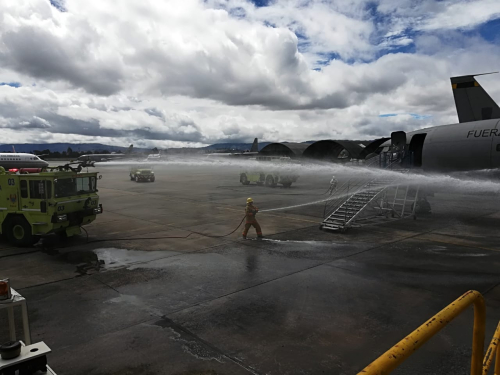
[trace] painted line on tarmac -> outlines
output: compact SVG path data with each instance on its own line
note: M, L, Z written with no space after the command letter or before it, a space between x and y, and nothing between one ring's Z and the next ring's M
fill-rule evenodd
M452 245L455 245L469 248L478 249L496 252L500 252L500 249L489 248L487 247L478 246L473 243L467 244L459 241L455 241L435 239L432 235L430 236L425 234L421 237L424 239L432 242L441 243Z
M134 232L146 229L150 229L154 227L163 227L167 225L157 224L159 225L153 226L144 227L133 229L121 231L119 231L107 233L105 234L110 235L124 233Z
M272 216L280 218L289 220L307 222L312 223L319 224L319 222L310 220L294 218L290 216L282 215L269 214L267 211L262 211L263 214L264 212L266 216ZM236 209L224 207L215 207L217 208L234 211L242 212L244 210L240 209Z
M109 188L99 187L99 190L103 192L106 192L106 190L112 191L116 191L120 192L124 195L139 195L144 193L134 192L132 192L127 190L117 189Z
M266 211L265 215L268 216L273 216L279 218L296 221L298 221L312 223L319 225L320 223L321 222L309 220L303 219L299 219L284 215L280 215L268 214Z

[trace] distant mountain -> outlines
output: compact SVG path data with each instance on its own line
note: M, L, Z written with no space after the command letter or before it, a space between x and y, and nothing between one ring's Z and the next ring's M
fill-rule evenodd
M32 153L36 150L41 151L49 149L52 152L60 152L67 151L68 148L72 148L73 152L102 151L106 150L113 152L126 151L128 147L113 146L96 143L85 143L81 144L63 143L49 143L45 144L6 144L0 145L0 152L11 152L14 145L16 152L25 153ZM134 151L138 151L142 152L151 150L142 148L134 148Z
M219 143L208 146L202 148L208 150L241 150L245 151L246 150L250 150L252 146L252 143ZM259 142L258 147L259 151L264 147L267 145L271 143L272 142Z
M96 143L84 143L80 144L66 143L47 143L45 144L4 144L0 145L0 152L11 152L14 145L16 152L27 153L32 153L36 150L41 151L49 149L51 153L67 151L68 148L71 148L73 152L94 152L98 151L121 152L127 151L128 147L114 146ZM216 150L240 150L245 151L251 149L252 143L217 143L211 145L199 148L201 150L213 151ZM134 152L150 152L152 149L144 148L138 148L134 147ZM259 151L264 147L273 142L259 142Z

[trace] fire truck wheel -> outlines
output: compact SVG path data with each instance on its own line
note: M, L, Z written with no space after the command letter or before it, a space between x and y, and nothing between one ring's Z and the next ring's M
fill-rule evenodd
M244 185L246 185L250 184L250 180L249 182L246 174L242 174L240 178L240 182Z
M152 177L150 181L153 182L155 182L155 177Z
M37 237L32 235L31 227L24 217L15 217L11 220L7 234L9 241L12 245L20 247L33 245Z
M270 187L274 187L276 186L276 182L275 182L273 177L270 175L268 176L267 176L265 184L266 184L266 186Z
M64 241L63 242L68 240L70 238L67 235L66 231L62 230L64 231L58 232L57 231L57 236L60 241Z
M287 188L291 187L292 183L290 182L286 183L283 183L283 185L286 189Z

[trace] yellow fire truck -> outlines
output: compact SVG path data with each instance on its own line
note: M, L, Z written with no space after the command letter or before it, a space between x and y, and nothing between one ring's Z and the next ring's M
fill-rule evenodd
M68 164L60 167L44 169L37 173L29 173L23 170L13 171L7 171L0 166L0 234L6 236L10 243L15 246L29 246L33 244L43 235L54 233L59 233L68 237L81 233L80 227L90 223L96 219L96 215L102 213L102 209L97 192L98 172L81 173L82 168L89 165L79 164L77 168Z
M299 176L291 167L296 163L288 157L264 156L260 156L255 159L260 162L269 162L267 163L261 164L261 167L249 169L240 173L240 182L244 185L248 185L252 182L254 182L258 185L265 185L269 187L275 187L279 184L286 188L290 187L292 183L296 182Z

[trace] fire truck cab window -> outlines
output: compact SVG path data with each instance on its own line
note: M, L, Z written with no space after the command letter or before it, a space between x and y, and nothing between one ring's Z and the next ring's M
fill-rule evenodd
M79 194L95 192L96 190L96 182L95 177L78 177L76 178L70 178L58 179L55 185L55 197L67 197Z
M21 197L24 198L28 198L28 189L27 185L28 185L26 180L21 180L20 185L21 193Z
M47 181L41 180L30 180L29 183L30 198L33 199L46 199L51 197L51 183Z
M76 195L76 183L74 178L66 178L62 179L58 179L56 184L55 185L55 196L56 198L65 197L70 197L68 196Z
M79 194L88 192L92 191L91 187L90 186L90 178L88 177L81 177L83 178L78 178L76 179L77 185L77 191Z

